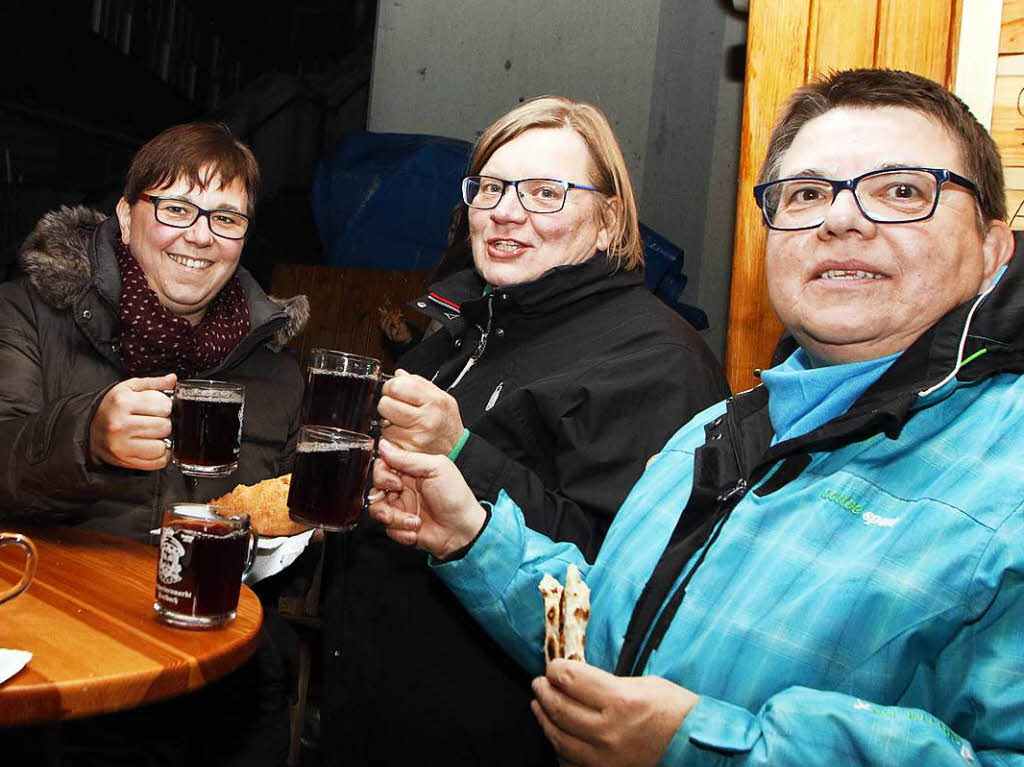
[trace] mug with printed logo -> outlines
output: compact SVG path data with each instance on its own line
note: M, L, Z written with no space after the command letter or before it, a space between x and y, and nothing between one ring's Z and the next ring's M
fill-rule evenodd
M188 628L214 628L227 624L236 617L240 589L243 575L252 566L256 552L257 537L247 514L206 504L178 503L165 509L160 539L155 608L160 620L171 625Z

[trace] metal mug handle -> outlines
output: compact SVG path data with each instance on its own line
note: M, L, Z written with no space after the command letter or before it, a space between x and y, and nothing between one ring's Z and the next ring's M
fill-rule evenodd
M23 535L15 533L0 533L0 547L11 545L19 545L24 548L26 555L25 569L20 580L16 585L5 591L0 593L0 605L22 593L30 584L35 574L38 556L35 545L30 539Z
M176 389L166 389L161 392L172 401L172 420L173 418L173 412L174 400ZM169 452L173 453L173 433L171 437L162 438L163 443Z
M375 439L372 450L372 455L368 472L370 480L370 487L364 495L364 509L382 499L388 494L384 491L375 489L373 485L373 467L377 460L377 442Z
M257 552L259 536L254 527L250 526L248 531L249 537L249 546L245 562L243 568L243 582L245 582L245 578L254 564Z

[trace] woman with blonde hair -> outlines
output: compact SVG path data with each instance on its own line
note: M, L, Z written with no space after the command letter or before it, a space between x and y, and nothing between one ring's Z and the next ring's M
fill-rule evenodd
M462 185L463 200L452 245L468 244L474 265L445 278L412 304L441 326L399 361L399 373L384 387L379 413L390 422L383 436L408 450L450 456L479 500L493 501L502 487L530 513L526 524L552 538L572 542L594 557L617 509L649 459L661 449L674 427L728 393L719 365L692 327L644 289L642 249L635 198L620 148L605 116L593 105L557 97L540 97L518 105L481 134ZM328 748L351 764L553 764L554 757L529 710L529 679L493 644L427 568L425 554L395 546L376 523L367 523L342 543L327 606L327 726Z

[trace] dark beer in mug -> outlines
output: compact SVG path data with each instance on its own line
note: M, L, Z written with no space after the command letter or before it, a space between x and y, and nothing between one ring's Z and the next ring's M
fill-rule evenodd
M222 625L235 617L243 574L254 552L248 518L243 515L222 519L203 505L178 505L166 513L160 541L155 608L162 620L173 625L202 628Z
M175 390L172 414L173 462L186 474L196 476L226 476L237 468L239 458L244 407L244 388L240 385L217 382L200 382L184 381Z
M291 519L333 531L347 531L355 527L360 518L372 457L373 441L369 436L332 428L302 427L297 447L287 502Z
M334 427L360 433L368 433L374 412L377 386L376 378L344 372L309 368L303 404L302 424Z
M333 427L364 434L369 432L371 421L375 413L377 386L380 374L380 362L375 359L339 351L323 349L313 349L310 354L307 369L307 377L302 406L302 421L304 425Z

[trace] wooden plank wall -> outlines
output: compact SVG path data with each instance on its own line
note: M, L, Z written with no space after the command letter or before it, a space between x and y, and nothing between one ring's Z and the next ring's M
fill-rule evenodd
M348 267L278 264L274 269L271 292L276 296L287 297L300 294L306 295L310 302L310 318L304 331L295 337L289 345L304 363L311 348L327 348L356 353L382 360L384 371L392 371L394 363L381 341L378 308L389 303L402 309L406 318L421 328L426 325L424 317L405 306L407 302L424 294L430 273L393 271Z
M1000 148L1006 177L1007 193L1011 228L1024 231L1024 0L1004 0L991 127L992 134Z
M750 11L740 165L737 192L737 209L726 362L726 373L734 392L745 390L758 382L753 371L767 366L782 329L768 302L763 265L765 230L752 194L770 132L784 98L794 89L820 73L833 69L880 66L914 71L953 87L962 0L752 0Z

